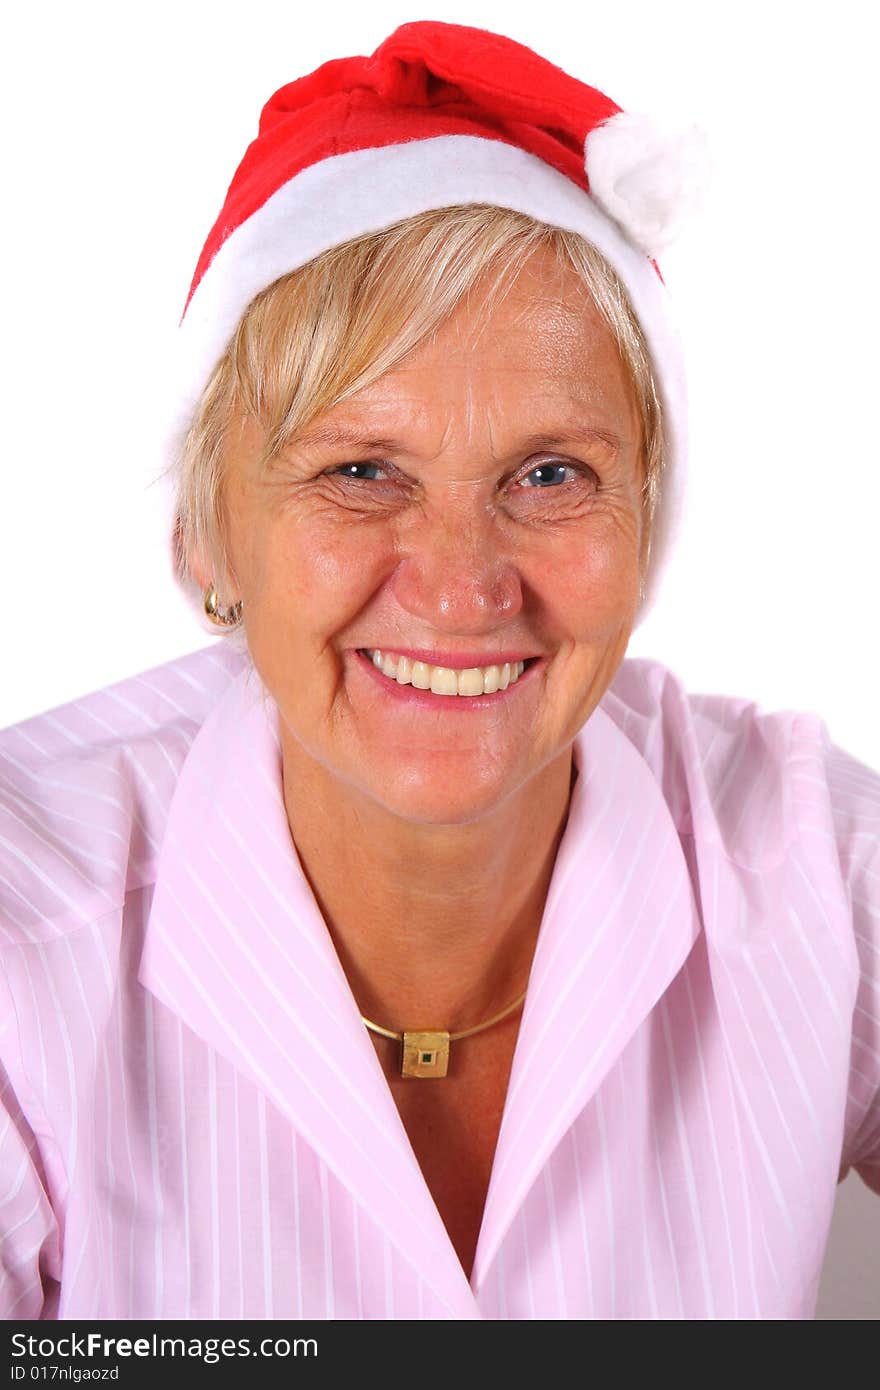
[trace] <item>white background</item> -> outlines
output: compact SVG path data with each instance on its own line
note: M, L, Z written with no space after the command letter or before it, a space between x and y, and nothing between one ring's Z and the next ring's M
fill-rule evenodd
M877 416L878 321L876 52L869 4L852 0L827 6L748 0L735 6L631 0L592 5L485 3L299 5L296 0L128 4L16 5L5 21L2 83L5 332L0 587L6 640L0 691L0 728L212 641L173 587L157 475L163 421L157 383L197 257L266 98L275 88L334 57L371 52L398 23L423 17L497 29L528 45L629 108L698 120L711 142L714 175L706 212L660 261L686 345L692 406L689 494L684 528L654 611L633 637L628 651L671 665L691 691L724 693L822 714L834 742L880 769L876 600L880 478ZM880 1258L866 1253L880 1247L880 1204L852 1177L842 1190L861 1249L835 1227L840 1256L822 1294L824 1317L880 1317Z

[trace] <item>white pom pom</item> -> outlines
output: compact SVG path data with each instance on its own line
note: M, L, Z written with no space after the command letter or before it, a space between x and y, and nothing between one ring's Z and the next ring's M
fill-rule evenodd
M629 240L653 257L674 241L683 223L702 207L709 180L710 165L706 135L695 125L674 129L638 112L619 112L588 134L585 145L585 165L592 197L621 228Z

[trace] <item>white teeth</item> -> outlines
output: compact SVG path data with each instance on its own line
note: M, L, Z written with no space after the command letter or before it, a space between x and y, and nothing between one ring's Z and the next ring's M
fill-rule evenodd
M475 696L503 691L517 680L524 670L525 662L507 663L480 668L471 668L459 671L429 664L403 656L398 657L379 651L366 649L366 654L385 675L401 684L412 684L414 688L444 695Z

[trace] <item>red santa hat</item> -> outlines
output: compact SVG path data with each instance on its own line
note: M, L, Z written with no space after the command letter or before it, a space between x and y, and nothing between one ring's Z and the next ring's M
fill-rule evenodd
M479 28L428 20L402 24L369 56L336 58L279 89L263 107L257 136L245 152L199 258L179 329L172 379L176 400L167 444L170 459L176 459L204 387L252 298L272 283L332 247L426 210L454 204L490 203L581 234L598 248L621 277L646 338L662 405L667 453L638 625L652 606L682 515L686 456L686 400L681 348L656 259L698 202L706 179L705 145L697 128L670 132L644 116L622 111L611 99L514 40ZM176 577L209 631L218 632L203 613L202 596L180 572L178 549L172 534L172 560Z

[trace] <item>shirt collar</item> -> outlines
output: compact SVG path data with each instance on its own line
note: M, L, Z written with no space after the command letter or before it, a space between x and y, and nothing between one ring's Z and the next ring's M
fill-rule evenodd
M138 975L139 982L266 1093L458 1319L480 1317L474 1296L526 1194L552 1151L679 969L698 934L699 922L680 841L660 788L645 761L600 704L576 737L573 752L579 772L553 870L525 1001L472 1277L469 1286L424 1179L291 837L284 803L277 707L249 663L210 712L189 749L171 800Z

